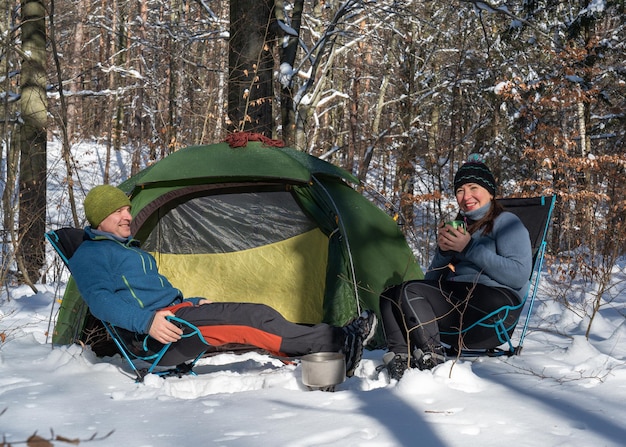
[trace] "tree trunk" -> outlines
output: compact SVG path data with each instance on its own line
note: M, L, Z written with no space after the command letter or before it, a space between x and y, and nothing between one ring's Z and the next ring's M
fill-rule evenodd
M180 56L183 52L176 37L172 36L169 41L169 49L170 53L168 57L169 61L168 71L169 75L168 102L168 120L167 133L168 137L167 142L168 146L167 150L167 154L177 151L178 145L178 135L177 131L179 120L179 113L178 104L181 93L180 68ZM180 0L171 0L170 5L171 11L169 17L169 22L172 29L177 29L180 25L180 20L182 4Z
M274 61L272 56L273 34L271 30L271 14L273 1L268 0L231 0L230 7L229 73L228 92L229 131L246 131L260 133L272 138L273 122L272 104L273 100L273 87L272 80Z
M39 270L43 267L45 260L44 238L46 215L46 178L47 156L46 149L47 134L46 63L46 55L45 6L40 0L25 0L22 6L22 44L24 57L21 75L21 97L20 101L23 123L20 130L20 153L19 238L18 261L21 265L21 272L25 281L31 285L39 278Z
M141 170L141 150L147 140L149 142L147 128L149 128L149 118L146 118L144 103L144 88L138 88L134 103L131 111L132 119L130 134L130 139L133 149L131 167L131 176L135 174ZM146 41L146 29L145 25L148 19L148 8L146 0L140 0L138 7L138 15L141 19L137 29L137 34L139 37L139 48L137 52L140 56L136 59L140 59L143 52L143 46ZM141 63L136 63L141 80L145 77L145 64ZM151 150L151 160L154 160L154 146L150 144Z
M1 169L5 170L5 181L2 190L2 204L0 208L0 214L2 218L2 229L0 243L2 248L0 254L1 258L0 283L7 284L7 275L11 268L15 253L11 249L11 240L18 240L14 230L15 214L15 202L16 180L18 172L19 150L14 139L15 135L13 121L11 117L15 115L15 110L9 99L10 95L4 94L2 100L2 107L4 119L0 121L0 135L2 135L2 145L0 149L0 158L3 162ZM12 81L10 74L14 66L13 62L15 51L15 37L8 38L13 35L10 30L14 27L11 14L12 6L11 2L2 2L2 19L0 23L0 32L7 38L2 41L2 51L5 56L0 61L2 73L2 91L7 92L11 91Z
M69 142L73 142L79 134L81 119L81 112L80 108L81 100L77 93L83 88L83 74L85 70L83 63L84 29L83 17L80 17L76 23L70 59L70 65L69 69L71 74L69 85L69 89L71 94L67 101L67 133ZM88 0L78 0L78 10L84 11L88 10ZM62 90L61 85L58 89Z
M115 39L115 55L114 59L116 67L126 67L128 60L128 30L127 26L129 5L121 2L116 2L117 12L113 27L116 32ZM117 151L121 150L124 131L124 96L121 92L115 95L115 112L113 128L113 148ZM123 90L125 82L123 77L119 74L113 75L114 83L110 88ZM108 183L109 171L109 160L107 159L105 171L105 182Z
M67 102L64 92L63 83L62 67L58 50L58 44L56 30L56 25L54 21L55 15L55 2L51 0L49 11L50 16L49 25L50 43L52 51L52 56L55 63L58 87L59 116L57 121L60 125L61 140L62 146L62 157L65 163L67 174L67 182L68 198L73 220L73 225L77 227L80 226L74 193L74 166L72 160L70 149L70 140L72 137L73 122L75 125L79 115L76 111L77 91L77 82L70 83L70 91L73 93ZM76 28L76 39L82 43L82 25L79 23ZM79 73L75 71L72 77L78 79L80 78ZM74 57L73 62L79 66L78 58ZM80 51L78 46L75 50Z
M304 0L294 0L290 23L288 23L284 8L284 0L275 0L275 15L277 19L286 23L296 34L285 33L286 44L280 47L281 51L280 56L281 96L280 104L281 110L281 119L283 139L287 145L293 146L295 142L296 121L293 97L294 93L294 86L292 78L298 48L303 9L304 7ZM289 70L289 73L284 73L284 70Z

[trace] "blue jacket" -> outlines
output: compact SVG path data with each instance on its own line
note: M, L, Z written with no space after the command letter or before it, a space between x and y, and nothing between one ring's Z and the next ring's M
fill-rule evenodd
M94 231L88 226L85 230L89 238L81 244L69 261L70 270L81 294L95 317L131 331L142 333L148 332L156 311L182 300L182 293L172 286L168 280L158 272L155 258L145 251L139 248L139 243L131 237L126 240L120 240L113 235Z
M442 251L438 248L434 257L425 275L426 280L445 280L459 282L478 283L493 287L503 287L514 290L522 299L527 292L532 266L532 250L528 230L516 215L505 211L500 214L494 221L493 231L489 234L484 236L482 229L475 232L472 236L470 242L461 253L452 251ZM466 214L466 218L472 221L478 220L486 214L489 209L490 205L486 206ZM447 267L450 263L454 265L454 271Z

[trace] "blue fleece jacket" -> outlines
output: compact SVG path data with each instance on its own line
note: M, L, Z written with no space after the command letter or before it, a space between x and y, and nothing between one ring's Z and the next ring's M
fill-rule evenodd
M514 290L522 299L527 292L532 266L532 251L528 231L518 217L511 213L504 211L494 221L493 231L485 236L482 229L475 232L472 236L470 242L461 253L453 251L442 251L438 248L434 257L425 275L426 280L445 280L459 282L478 283L493 287L503 287ZM477 221L489 211L490 203L479 209L466 213L465 217L470 221ZM447 267L450 263L454 265L454 271Z
M117 326L139 333L147 333L157 310L164 308L182 298L181 292L172 286L168 280L158 272L156 262L153 256L139 248L139 242L133 239L121 240L111 234L96 231L87 226L85 230L89 238L81 244L69 261L69 266L73 277L83 298L87 303L94 316Z

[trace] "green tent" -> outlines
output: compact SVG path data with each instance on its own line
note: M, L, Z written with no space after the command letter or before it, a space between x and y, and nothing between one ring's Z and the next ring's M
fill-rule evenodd
M327 162L290 148L267 146L260 142L248 142L246 146L233 148L226 143L188 147L168 156L118 186L132 198L133 233L145 249L156 257L161 272L187 297L202 296L215 301L259 302L271 305L291 321L309 324L323 321L340 326L363 309L378 310L378 297L383 289L406 280L421 278L422 273L395 221L350 186L359 182L351 174ZM67 343L76 338L77 322L85 318L75 287L69 284L55 329L56 343Z

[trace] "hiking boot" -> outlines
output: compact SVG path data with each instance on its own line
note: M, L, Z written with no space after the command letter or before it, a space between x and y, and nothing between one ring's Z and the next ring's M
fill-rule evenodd
M442 346L430 348L426 351L422 351L422 349L416 348L413 352L412 366L416 367L421 370L429 370L440 364L444 363L446 360L445 352Z
M387 369L388 374L390 379L400 380L405 372L409 368L408 361L408 354L396 354L390 351L385 354L382 359L383 361L383 368Z
M375 334L377 323L377 317L372 311L364 311L361 315L350 322L342 328L345 333L345 337L344 346L342 350L345 356L346 362L346 377L352 377L362 358L363 347L372 339Z

